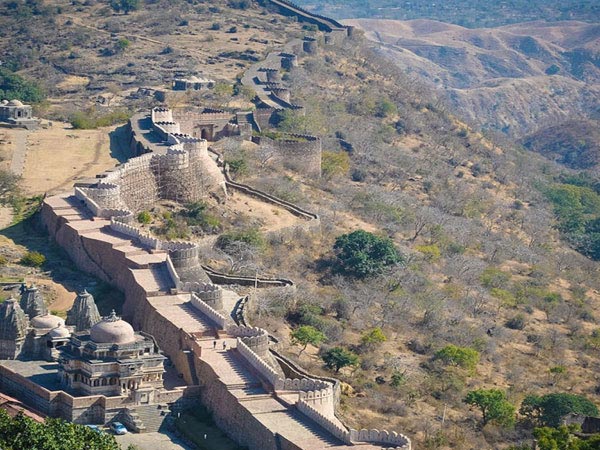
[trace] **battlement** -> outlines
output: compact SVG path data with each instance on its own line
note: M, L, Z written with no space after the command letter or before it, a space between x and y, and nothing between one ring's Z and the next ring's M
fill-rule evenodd
M252 141L262 146L274 150L276 156L275 160L278 160L286 166L305 175L313 177L320 177L321 173L321 165L322 143L319 137L309 135L282 133L275 135L268 135L254 136Z

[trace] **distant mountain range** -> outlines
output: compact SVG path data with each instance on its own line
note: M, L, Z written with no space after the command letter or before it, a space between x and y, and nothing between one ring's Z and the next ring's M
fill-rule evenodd
M496 28L472 29L430 20L396 21L392 20L361 19L344 21L364 30L368 38L382 44L381 51L402 70L444 93L450 104L460 115L484 128L503 132L514 139L521 139L532 149L547 153L535 140L545 136L543 142L552 141L553 132L559 131L563 150L554 145L550 151L554 158L574 167L581 168L596 164L598 158L587 153L597 151L597 144L581 144L581 136L585 127L597 128L597 120L600 115L600 25L574 21L548 23L540 21L510 25ZM577 142L566 145L570 132L575 132ZM577 162L574 154L586 153L585 161ZM579 121L579 127L562 127L563 123L571 123Z
M551 21L572 20L600 22L600 7L597 0L513 0L509 2L500 1L448 0L441 2L425 0L294 0L299 4L312 11L339 19L356 18L366 18L408 20L426 18L456 24L471 28L500 26L509 24L540 20Z

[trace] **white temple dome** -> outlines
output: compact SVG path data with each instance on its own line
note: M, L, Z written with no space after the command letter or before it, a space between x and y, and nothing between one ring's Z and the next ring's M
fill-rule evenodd
M62 326L58 326L50 331L47 335L51 338L65 338L70 337L71 333L66 327Z
M42 329L53 329L57 327L64 327L65 323L64 319L54 315L46 314L47 315L42 315L34 317L31 321L31 325L35 328Z
M102 343L125 344L135 342L135 333L132 326L118 317L113 310L111 314L95 325L90 330L90 334L91 340L97 343Z
M12 99L8 104L10 106L12 106L21 107L25 105L20 101L16 99Z

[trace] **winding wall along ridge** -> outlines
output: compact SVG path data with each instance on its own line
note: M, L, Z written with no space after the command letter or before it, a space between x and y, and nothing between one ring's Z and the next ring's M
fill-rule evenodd
M270 0L271 3L300 16L311 22L315 22L325 30L330 32L336 29L344 29L348 28L332 18L313 13L294 3L286 0Z

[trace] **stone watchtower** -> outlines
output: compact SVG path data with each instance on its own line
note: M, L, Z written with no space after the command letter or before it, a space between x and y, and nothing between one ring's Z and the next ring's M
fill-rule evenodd
M15 359L20 353L26 337L29 323L27 317L16 300L11 298L0 304L0 359Z
M97 323L102 320L94 300L93 296L84 289L82 292L78 293L73 306L67 313L66 325L74 326L76 332L88 330Z
M24 313L28 315L30 320L35 317L48 314L48 310L45 304L42 296L38 289L35 285L31 285L31 286L22 290L20 305Z

